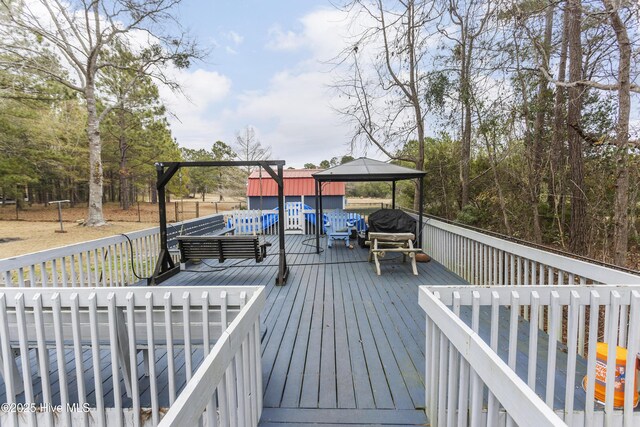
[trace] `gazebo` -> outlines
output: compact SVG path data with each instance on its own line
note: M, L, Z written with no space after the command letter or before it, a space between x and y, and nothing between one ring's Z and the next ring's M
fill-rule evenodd
M319 243L321 230L321 222L320 218L323 218L322 193L322 184L329 182L352 182L375 181L388 181L392 182L392 208L395 209L396 194L396 182L401 180L414 179L418 179L419 199L418 226L417 245L421 248L421 242L423 218L423 179L426 174L426 172L363 157L313 174L315 180L316 202L316 216L318 224L316 228L316 252L320 253L320 247Z

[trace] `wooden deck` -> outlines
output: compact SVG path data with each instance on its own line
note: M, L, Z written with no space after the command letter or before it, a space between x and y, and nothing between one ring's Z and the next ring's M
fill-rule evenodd
M262 342L264 409L261 421L262 426L284 426L317 424L332 425L422 425L429 424L424 412L425 316L418 304L418 285L466 285L465 281L436 262L418 264L419 276L412 275L410 264L401 262L401 255L387 255L382 262L382 276L376 275L372 264L367 262L368 251L356 246L353 250L337 244L318 255L315 251L315 236L288 235L286 239L287 256L290 272L287 286L275 286L278 259L276 236L268 236L273 243L266 261L257 264L252 260L230 260L221 264L216 260L207 260L195 265L187 265L186 270L162 283L167 286L188 285L265 285L268 299L262 315L264 334ZM528 327L523 320L519 341L518 374L526 378ZM556 387L555 408L564 407L564 389ZM576 393L576 411L584 407L584 393ZM504 357L509 340L501 337L499 353ZM92 367L87 365L87 391L91 391ZM546 352L546 334L541 333L539 349ZM559 360L556 375L563 377L563 362ZM162 364L164 350L158 349L155 358ZM184 353L175 358L177 366L184 365ZM102 369L111 369L106 351ZM161 395L161 406L168 406L168 395ZM482 313L480 322L488 325L488 313ZM539 366L539 378L545 379L544 366ZM462 317L468 321L469 313L463 309ZM501 316L508 325L508 314L502 312ZM107 406L112 405L112 396L106 398ZM194 362L201 360L202 355L194 355ZM130 399L123 399L124 406L130 405ZM489 332L481 326L481 336ZM149 381L142 375L138 381ZM559 379L557 385L564 384L564 379ZM138 372L142 372L142 357Z
M417 302L417 286L424 284L466 284L463 280L437 263L419 264L419 276L413 276L409 262L403 264L399 255L388 255L382 263L382 276L377 276L367 260L368 251L357 246L351 250L338 243L318 256L315 252L315 240L312 236L287 235L286 245L290 274L287 286L275 286L277 255L270 255L266 262L260 264L244 261L234 268L218 271L219 266L238 262L230 261L220 264L213 260L193 266L166 281L162 285L266 285L268 291L263 320L266 330L263 342L263 358L264 412L261 424L265 426L288 422L294 423L422 425L427 423L424 411L424 316ZM269 249L271 253L277 254L276 244Z

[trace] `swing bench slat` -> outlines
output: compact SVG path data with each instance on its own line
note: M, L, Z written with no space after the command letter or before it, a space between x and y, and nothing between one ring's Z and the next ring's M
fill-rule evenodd
M181 236L177 237L180 254L180 262L184 263L190 260L213 259L218 259L220 263L228 259L254 259L258 263L263 261L267 257L266 248L272 244L268 242L260 243L258 236L231 236L224 235L220 236Z

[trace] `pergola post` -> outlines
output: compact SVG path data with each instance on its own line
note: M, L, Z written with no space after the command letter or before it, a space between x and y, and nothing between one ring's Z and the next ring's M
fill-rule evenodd
M288 269L286 264L285 243L285 215L284 192L284 180L283 165L279 164L277 167L277 173L279 177L278 184L278 206L279 214L278 212L279 230L279 272L276 281L276 285L284 285L286 282L286 277L288 273Z
M324 219L323 208L322 187L322 181L318 181L319 197L319 220L318 220L320 227L320 234L324 234Z

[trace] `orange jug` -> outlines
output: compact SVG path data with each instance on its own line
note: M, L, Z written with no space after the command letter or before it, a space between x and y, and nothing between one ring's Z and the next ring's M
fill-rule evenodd
M624 390L627 377L631 380L635 379L634 390L634 407L638 405L639 395L637 385L636 371L638 367L636 362L634 371L628 376L626 375L627 349L617 346L616 349L616 364L614 384L614 408L622 408L624 405ZM606 394L606 381L607 367L608 347L607 343L597 342L596 347L595 389L595 400L604 405ZM587 375L583 380L583 387L586 392L587 386Z

